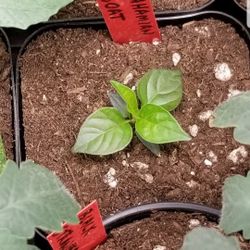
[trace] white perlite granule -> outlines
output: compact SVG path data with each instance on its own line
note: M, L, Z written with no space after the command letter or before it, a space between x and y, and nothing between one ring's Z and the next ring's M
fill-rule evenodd
M181 59L181 55L179 53L175 52L176 53L173 53L172 57L172 61L175 67L176 66L177 66Z
M212 110L208 110L208 111L203 112L198 115L200 116L198 116L200 120L204 122L210 118L212 116L213 112Z
M108 173L104 175L103 179L104 183L108 184L111 188L116 188L117 184L118 184L118 180L115 178L116 172L117 171L113 168L110 168L108 172L106 172Z
M195 123L194 125L190 125L189 127L189 131L192 137L196 137L198 133L199 129L199 128Z
M157 245L152 249L155 250L167 250L166 246L158 245Z
M128 74L123 81L123 82L126 86L132 79L133 81L134 75L133 77L133 73L128 73Z
M205 165L209 167L211 167L213 164L210 160L206 159L205 158L204 163Z
M231 160L233 163L237 164L239 162L243 162L244 160L248 155L248 153L245 147L243 146L238 147L240 148L235 149L228 155L227 159Z
M232 75L231 69L230 69L228 64L226 63L221 63L217 64L214 68L215 78L221 81L227 81L231 79Z

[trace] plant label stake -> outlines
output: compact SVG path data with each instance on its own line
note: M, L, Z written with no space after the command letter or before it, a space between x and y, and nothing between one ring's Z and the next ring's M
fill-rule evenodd
M160 33L154 14L152 6L150 0L97 0L100 9L110 32L113 40L118 43L141 42L150 42L161 39Z
M106 240L107 236L102 220L98 206L97 202L93 200L93 202L79 212L77 215L79 219L79 224L74 225L70 225L66 223L63 224L63 232L59 233L51 233L47 238L50 244L54 250L92 250L96 248L101 243Z

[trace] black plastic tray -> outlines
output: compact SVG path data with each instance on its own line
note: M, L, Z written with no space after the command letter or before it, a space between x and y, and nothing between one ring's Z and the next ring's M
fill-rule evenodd
M12 119L13 139L13 152L14 160L16 160L19 155L19 145L18 145L14 142L19 141L20 136L19 135L19 129L18 110L18 106L16 100L17 100L16 95L16 91L14 75L14 70L12 56L11 57L12 53L11 46L7 35L3 29L1 27L0 29L0 36L7 49L8 54L9 52L10 58L10 62L9 60L10 66L10 94L12 98L11 102L12 114Z
M219 210L202 205L190 203L172 202L162 202L160 203L153 203L129 208L122 211L118 212L113 215L106 218L103 222L107 232L108 233L113 229L126 224L131 223L136 220L141 220L150 217L151 214L161 211L172 212L179 212L192 213L204 215L211 221L218 222L221 214ZM43 250L52 250L46 238L46 234L39 230L39 232L37 229L35 239L35 244Z
M24 130L22 123L22 106L21 85L21 81L19 67L19 59L25 51L27 46L31 41L44 32L61 28L88 28L90 27L94 29L105 29L107 28L103 20L84 19L80 21L69 21L65 22L59 21L54 21L46 25L40 24L38 29L27 37L27 38L22 45L18 54L17 60L16 75L16 91L17 97L16 122L15 127L19 128L16 132L19 139L17 137L16 144L17 149L16 152L16 158L18 162L25 159L26 155L25 153ZM235 28L242 38L244 38L250 49L250 35L247 29L243 24L233 17L227 14L220 12L210 11L203 12L178 16L164 17L157 18L159 26L176 25L180 26L185 23L191 21L196 20L200 20L206 18L215 18L231 24ZM33 26L32 29L33 30L37 26Z

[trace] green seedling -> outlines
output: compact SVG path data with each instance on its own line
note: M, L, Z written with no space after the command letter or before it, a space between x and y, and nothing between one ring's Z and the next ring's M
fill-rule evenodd
M159 144L170 143L180 141L186 141L190 140L190 136L184 131L169 111L175 109L180 103L182 96L182 85L181 72L177 70L169 70L160 69L150 71L141 78L138 83L136 92L124 85L116 81L110 81L117 93L113 94L109 94L111 102L115 107L105 107L97 110L86 119L81 128L75 144L73 148L73 152L78 153L82 153L94 155L107 155L112 154L123 149L131 142L133 135L133 127L140 140L155 154L159 154ZM138 98L141 104L139 106Z
M57 13L59 9L65 6L73 1L73 0L17 0L0 0L0 27L13 27L23 29L27 29L30 25L45 21L46 21L53 15Z

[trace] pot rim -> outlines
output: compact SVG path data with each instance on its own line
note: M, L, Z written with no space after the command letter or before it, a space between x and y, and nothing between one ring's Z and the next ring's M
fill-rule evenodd
M0 27L0 31L2 40L6 47L7 51L9 55L10 73L10 90L9 95L11 95L11 116L12 123L11 125L13 130L12 135L13 140L12 144L13 148L12 150L13 156L16 162L19 154L20 145L18 144L20 136L19 133L19 125L18 127L19 122L18 111L17 113L18 107L16 91L15 92L16 88L14 73L14 68L12 54L13 56L9 38L4 29Z
M159 202L155 203L151 203L132 207L122 210L107 217L103 221L104 225L107 231L108 231L122 225L127 224L127 221L133 222L135 220L142 219L146 217L149 217L152 213L161 211L172 212L198 213L204 214L207 217L213 220L218 220L221 214L220 210L204 205L194 203L180 202Z
M243 6L236 0L234 0L234 3L240 8L244 11L246 12L247 10L247 8Z
M116 228L127 224L132 223L136 220L142 220L146 218L150 217L150 215L154 213L163 211L168 212L175 212L193 213L197 213L206 216L210 221L214 221L218 222L221 214L221 211L217 209L204 205L195 203L181 202L159 202L155 203L151 203L130 207L126 209L117 212L106 217L103 221L104 226L108 234L111 230ZM35 229L36 235L47 244L49 244L46 237L47 234L42 230L38 229Z

